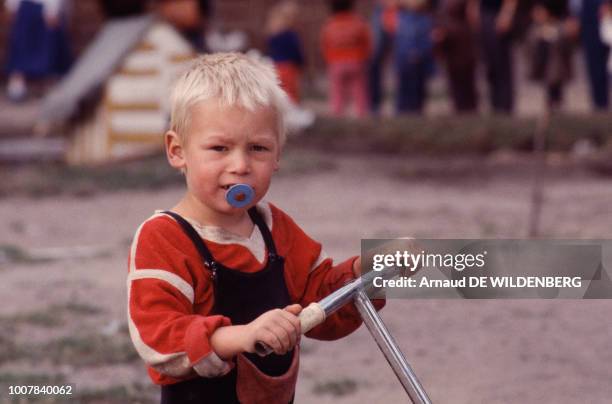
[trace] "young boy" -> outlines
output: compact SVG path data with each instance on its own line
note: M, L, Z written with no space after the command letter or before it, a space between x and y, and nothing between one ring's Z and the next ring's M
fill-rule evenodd
M157 212L140 226L135 235L130 254L128 282L128 313L131 338L138 352L146 363L153 382L162 386L161 403L287 403L293 401L299 358L300 323L297 316L303 307L324 297L360 274L360 258L352 258L336 266L322 253L321 245L307 236L285 212L262 200L268 189L273 173L279 169L280 153L284 142L283 107L287 98L279 86L272 67L238 53L205 55L178 80L171 99L171 128L164 137L169 165L184 172L187 186L186 194L170 212ZM347 305L308 333L309 337L331 340L347 335L360 326L360 318L353 305ZM245 208L234 208L224 199L228 187L241 183L254 188L254 200ZM258 341L268 345L275 353L263 357L254 354Z

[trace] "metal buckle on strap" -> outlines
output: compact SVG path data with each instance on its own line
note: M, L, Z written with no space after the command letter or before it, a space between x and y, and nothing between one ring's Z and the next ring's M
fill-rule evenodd
M213 280L216 278L217 271L218 267L218 264L214 261L211 262L205 261L204 264L210 271L211 273L210 275Z

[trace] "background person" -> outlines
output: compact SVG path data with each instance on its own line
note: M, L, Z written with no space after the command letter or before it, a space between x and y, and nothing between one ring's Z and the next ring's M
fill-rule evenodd
M427 95L426 87L428 79L433 73L433 44L432 40L433 28L433 20L429 13L427 0L401 0L398 15L398 23L395 41L394 54L394 60L397 78L396 110L398 114L405 113L422 113Z
M357 116L364 117L368 113L367 62L370 57L372 45L371 36L368 25L358 14L353 11L354 0L331 0L330 5L332 14L325 23L321 32L321 48L327 67L327 72L329 84L329 98L330 110L335 117L343 115L349 100L353 98Z
M300 104L300 84L302 73L304 66L304 60L301 41L295 28L299 7L298 2L291 0L279 2L270 10L266 26L267 36L266 42L267 46L267 54L274 62L275 68L280 80L282 87L292 101L296 104Z
M514 60L512 56L512 27L518 0L480 0L477 19L479 26L479 31L482 61L484 65L490 104L491 108L496 112L511 114L514 109L514 77L513 68Z
M7 93L8 98L13 101L21 101L25 99L28 93L27 80L53 78L63 74L69 69L71 62L71 52L66 29L65 0L7 0L6 5L11 23L6 70L8 74Z
M587 74L592 105L597 110L604 110L608 108L609 104L610 79L606 69L610 49L602 40L600 33L600 27L601 9L608 0L573 0L571 3L572 10L579 20L581 41L587 69Z
M537 0L533 10L533 24L529 35L528 44L530 56L530 78L541 83L546 90L547 103L549 108L556 109L560 107L563 97L563 87L572 78L572 65L573 43L576 33L568 12L567 0Z
M384 82L383 78L385 61L392 50L398 22L398 0L379 0L376 5L371 19L371 23L373 40L373 49L369 66L369 95L370 109L373 115L378 115L384 96Z
M436 31L437 46L443 61L445 63L448 86L455 111L459 113L477 111L478 97L476 84L477 48L474 40L475 36L473 20L474 9L477 5L477 0L442 0L437 14Z

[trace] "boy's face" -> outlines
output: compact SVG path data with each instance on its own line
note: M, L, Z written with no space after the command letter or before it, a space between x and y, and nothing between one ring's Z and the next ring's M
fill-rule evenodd
M264 197L269 187L272 175L279 167L278 159L280 154L277 130L277 117L273 108L261 107L253 111L237 106L221 106L213 101L199 102L190 109L190 124L181 143L175 133L169 131L166 137L168 158L172 166L184 170L189 195L198 206L202 214L237 214L245 210L231 207L225 199L226 190L232 185L242 183L250 185L255 190L255 197L251 207Z

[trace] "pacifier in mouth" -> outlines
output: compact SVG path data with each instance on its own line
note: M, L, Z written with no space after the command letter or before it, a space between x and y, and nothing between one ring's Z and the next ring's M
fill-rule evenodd
M254 189L250 186L246 184L235 184L230 187L225 194L225 198L228 203L233 207L238 208L242 208L247 206L252 203L255 195Z

